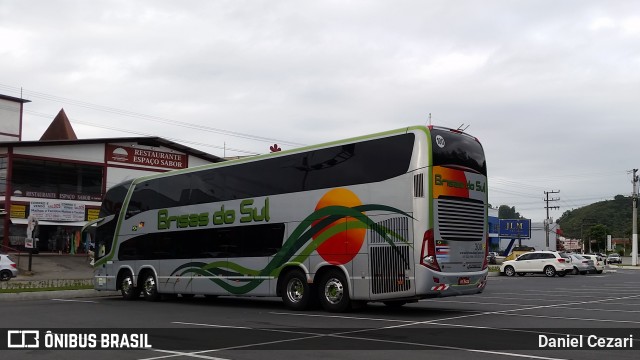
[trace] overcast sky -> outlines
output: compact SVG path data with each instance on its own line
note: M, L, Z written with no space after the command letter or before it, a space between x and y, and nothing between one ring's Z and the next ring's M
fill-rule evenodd
M640 1L537 0L533 1L239 1L129 1L0 1L0 94L31 99L25 106L23 140L38 140L60 109L64 108L79 138L94 138L151 135L163 137L222 157L268 152L274 142L287 149L424 123L432 113L432 124L456 128L462 125L483 143L488 161L490 204L514 206L524 216L538 222L546 217L544 191L560 191L549 215L557 219L563 212L622 194L631 195L633 187L629 170L640 167L638 136L640 128Z

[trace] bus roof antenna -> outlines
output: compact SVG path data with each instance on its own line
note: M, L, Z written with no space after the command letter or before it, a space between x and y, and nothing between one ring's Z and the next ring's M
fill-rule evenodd
M457 129L458 131L463 132L471 125L466 125L466 128L464 123L462 123Z

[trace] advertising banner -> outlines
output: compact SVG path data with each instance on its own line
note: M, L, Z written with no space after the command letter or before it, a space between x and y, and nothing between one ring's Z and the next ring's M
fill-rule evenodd
M85 205L83 204L52 200L44 200L42 201L32 201L30 204L30 214L38 220L53 221L85 221Z
M528 239L531 238L531 219L499 219L499 237L506 238L524 238Z

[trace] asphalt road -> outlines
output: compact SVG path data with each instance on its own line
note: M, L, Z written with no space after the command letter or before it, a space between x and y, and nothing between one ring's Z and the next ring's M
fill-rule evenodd
M167 300L150 304L143 300L125 301L117 297L7 301L0 303L2 329L32 329L71 333L122 332L129 334L148 333L151 348L140 350L4 350L2 358L13 359L174 359L281 359L290 357L297 359L415 359L458 359L468 357L476 359L600 359L604 358L637 359L640 355L640 270L619 270L599 275L570 275L563 278L547 278L541 275L518 277L491 277L484 293L479 295L428 300L394 309L374 304L350 313L332 314L321 311L293 312L286 309L278 299L252 299L225 297L212 300L203 298ZM551 339L578 339L580 334L585 344L589 335L613 337L622 341L632 333L631 349L618 350L606 349L577 350L562 348L543 349L539 342ZM8 337L0 333L0 339Z

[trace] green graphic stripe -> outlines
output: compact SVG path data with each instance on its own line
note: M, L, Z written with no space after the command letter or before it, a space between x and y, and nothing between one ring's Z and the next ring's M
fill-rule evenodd
M284 243L282 248L273 258L266 267L260 270L250 269L229 261L218 261L206 264L201 262L192 262L182 265L174 270L172 275L180 271L182 276L190 273L209 277L209 279L231 293L236 294L242 294L253 290L266 279L248 279L248 283L240 286L230 284L223 279L214 278L224 274L228 276L277 276L283 266L288 263L302 263L325 241L335 235L349 229L370 229L376 232L395 249L396 245L392 239L396 239L406 243L409 242L398 234L383 226L377 224L362 212L367 211L387 211L400 214L413 218L408 214L398 209L383 205L362 205L351 208L342 206L328 206L317 210L308 216L297 226ZM294 259L290 260L311 238L315 238ZM353 220L342 223L336 223L337 220L348 218Z

